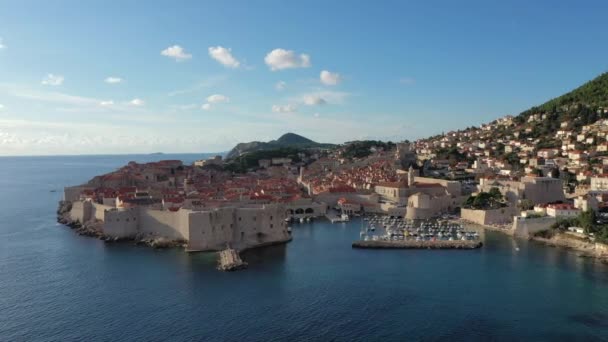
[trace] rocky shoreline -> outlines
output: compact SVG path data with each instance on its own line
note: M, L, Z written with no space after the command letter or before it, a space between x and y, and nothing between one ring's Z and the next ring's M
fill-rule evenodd
M564 233L560 233L549 237L535 236L533 235L528 237L527 239L552 247L568 249L577 252L579 257L590 258L596 259L603 263L608 263L608 245L572 237ZM459 221L466 224L483 228L487 230L499 232L512 237L515 238L514 234L512 229L476 224L460 219Z
M66 226L75 231L78 235L97 238L107 243L130 242L136 245L143 245L158 249L182 247L186 248L186 241L178 240L172 240L161 237L155 238L137 235L133 237L123 238L112 237L104 235L102 229L103 222L99 220L92 220L81 223L82 222L72 220L70 216L70 211L72 208L72 203L68 201L60 201L57 211L57 222Z
M568 236L564 233L559 233L549 238L540 236L534 236L530 237L530 240L549 246L567 249L577 252L579 257L592 258L597 259L603 263L608 263L608 245L591 241L587 241L577 238Z

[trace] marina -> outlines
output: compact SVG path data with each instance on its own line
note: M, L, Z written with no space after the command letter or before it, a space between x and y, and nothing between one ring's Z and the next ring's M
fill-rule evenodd
M446 221L423 221L409 220L397 217L383 216L372 216L363 218L361 222L360 234L359 235L360 239L352 244L353 248L407 248L418 249L422 248L453 249L467 249L478 248L482 246L478 231L466 230L462 224L453 223Z
M400 240L396 241L388 240L370 240L366 241L357 241L352 244L353 248L384 249L474 249L479 248L483 245L481 241L475 240L431 240L424 241L408 240Z

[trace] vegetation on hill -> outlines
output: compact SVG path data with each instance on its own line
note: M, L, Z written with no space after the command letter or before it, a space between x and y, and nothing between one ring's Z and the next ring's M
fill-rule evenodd
M559 221L551 226L554 231L561 232L565 232L570 227L579 227L584 229L586 234L592 233L598 242L608 243L608 224L601 223L596 214L593 210L583 211L578 217L557 220ZM548 235L552 235L550 231ZM547 236L544 237L551 237Z
M285 147L271 150L263 150L250 152L231 159L224 167L225 170L238 173L244 173L249 170L258 168L259 164L259 160L277 158L291 158L293 162L301 162L300 153L308 154L305 150L291 147Z
M327 148L334 148L336 145L315 142L309 139L294 133L286 133L279 138L279 139L266 142L255 141L247 143L238 143L227 155L227 159L235 158L251 152L267 150L273 150L287 148L309 149L314 148L322 149Z
M536 114L548 114L547 119L543 120L542 125L536 125L537 131L533 132L532 136L541 136L544 134L553 133L558 129L561 122L566 121L571 122L574 128L590 124L602 118L608 118L608 114L597 111L601 108L608 108L608 72L603 74L575 89L565 94L550 100L538 106L533 107L523 112L515 118L516 123L521 124L527 121L530 116Z
M524 115L542 112L554 112L560 109L573 105L578 105L580 104L589 106L608 107L608 73L603 73L603 74L575 89L565 94L551 100L539 106L531 108L531 109L522 113Z
M342 155L345 158L363 158L369 156L372 152L372 148L380 148L386 151L395 148L396 145L392 141L386 142L379 141L373 140L366 140L362 141L347 142Z

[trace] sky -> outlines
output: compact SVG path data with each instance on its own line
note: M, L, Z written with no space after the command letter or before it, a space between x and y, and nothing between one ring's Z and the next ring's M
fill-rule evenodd
M354 1L282 1L266 0L230 1L32 1L0 1L0 155L23 155L224 152L239 142L275 139L287 132L297 133L319 142L338 143L357 139L410 140L491 121L506 114L515 114L572 89L608 70L608 27L605 23L608 1Z

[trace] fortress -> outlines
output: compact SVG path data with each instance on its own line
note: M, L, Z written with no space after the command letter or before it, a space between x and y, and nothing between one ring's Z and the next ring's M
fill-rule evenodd
M214 251L224 249L228 246L240 250L255 247L286 242L292 239L287 229L285 219L286 209L281 205L277 204L233 206L200 210L185 209L181 208L176 211L159 209L143 206L128 208L117 208L97 203L90 200L74 200L68 217L73 221L81 223L94 222L100 223L100 233L109 238L124 239L151 239L160 238L176 242L184 241L187 251Z

